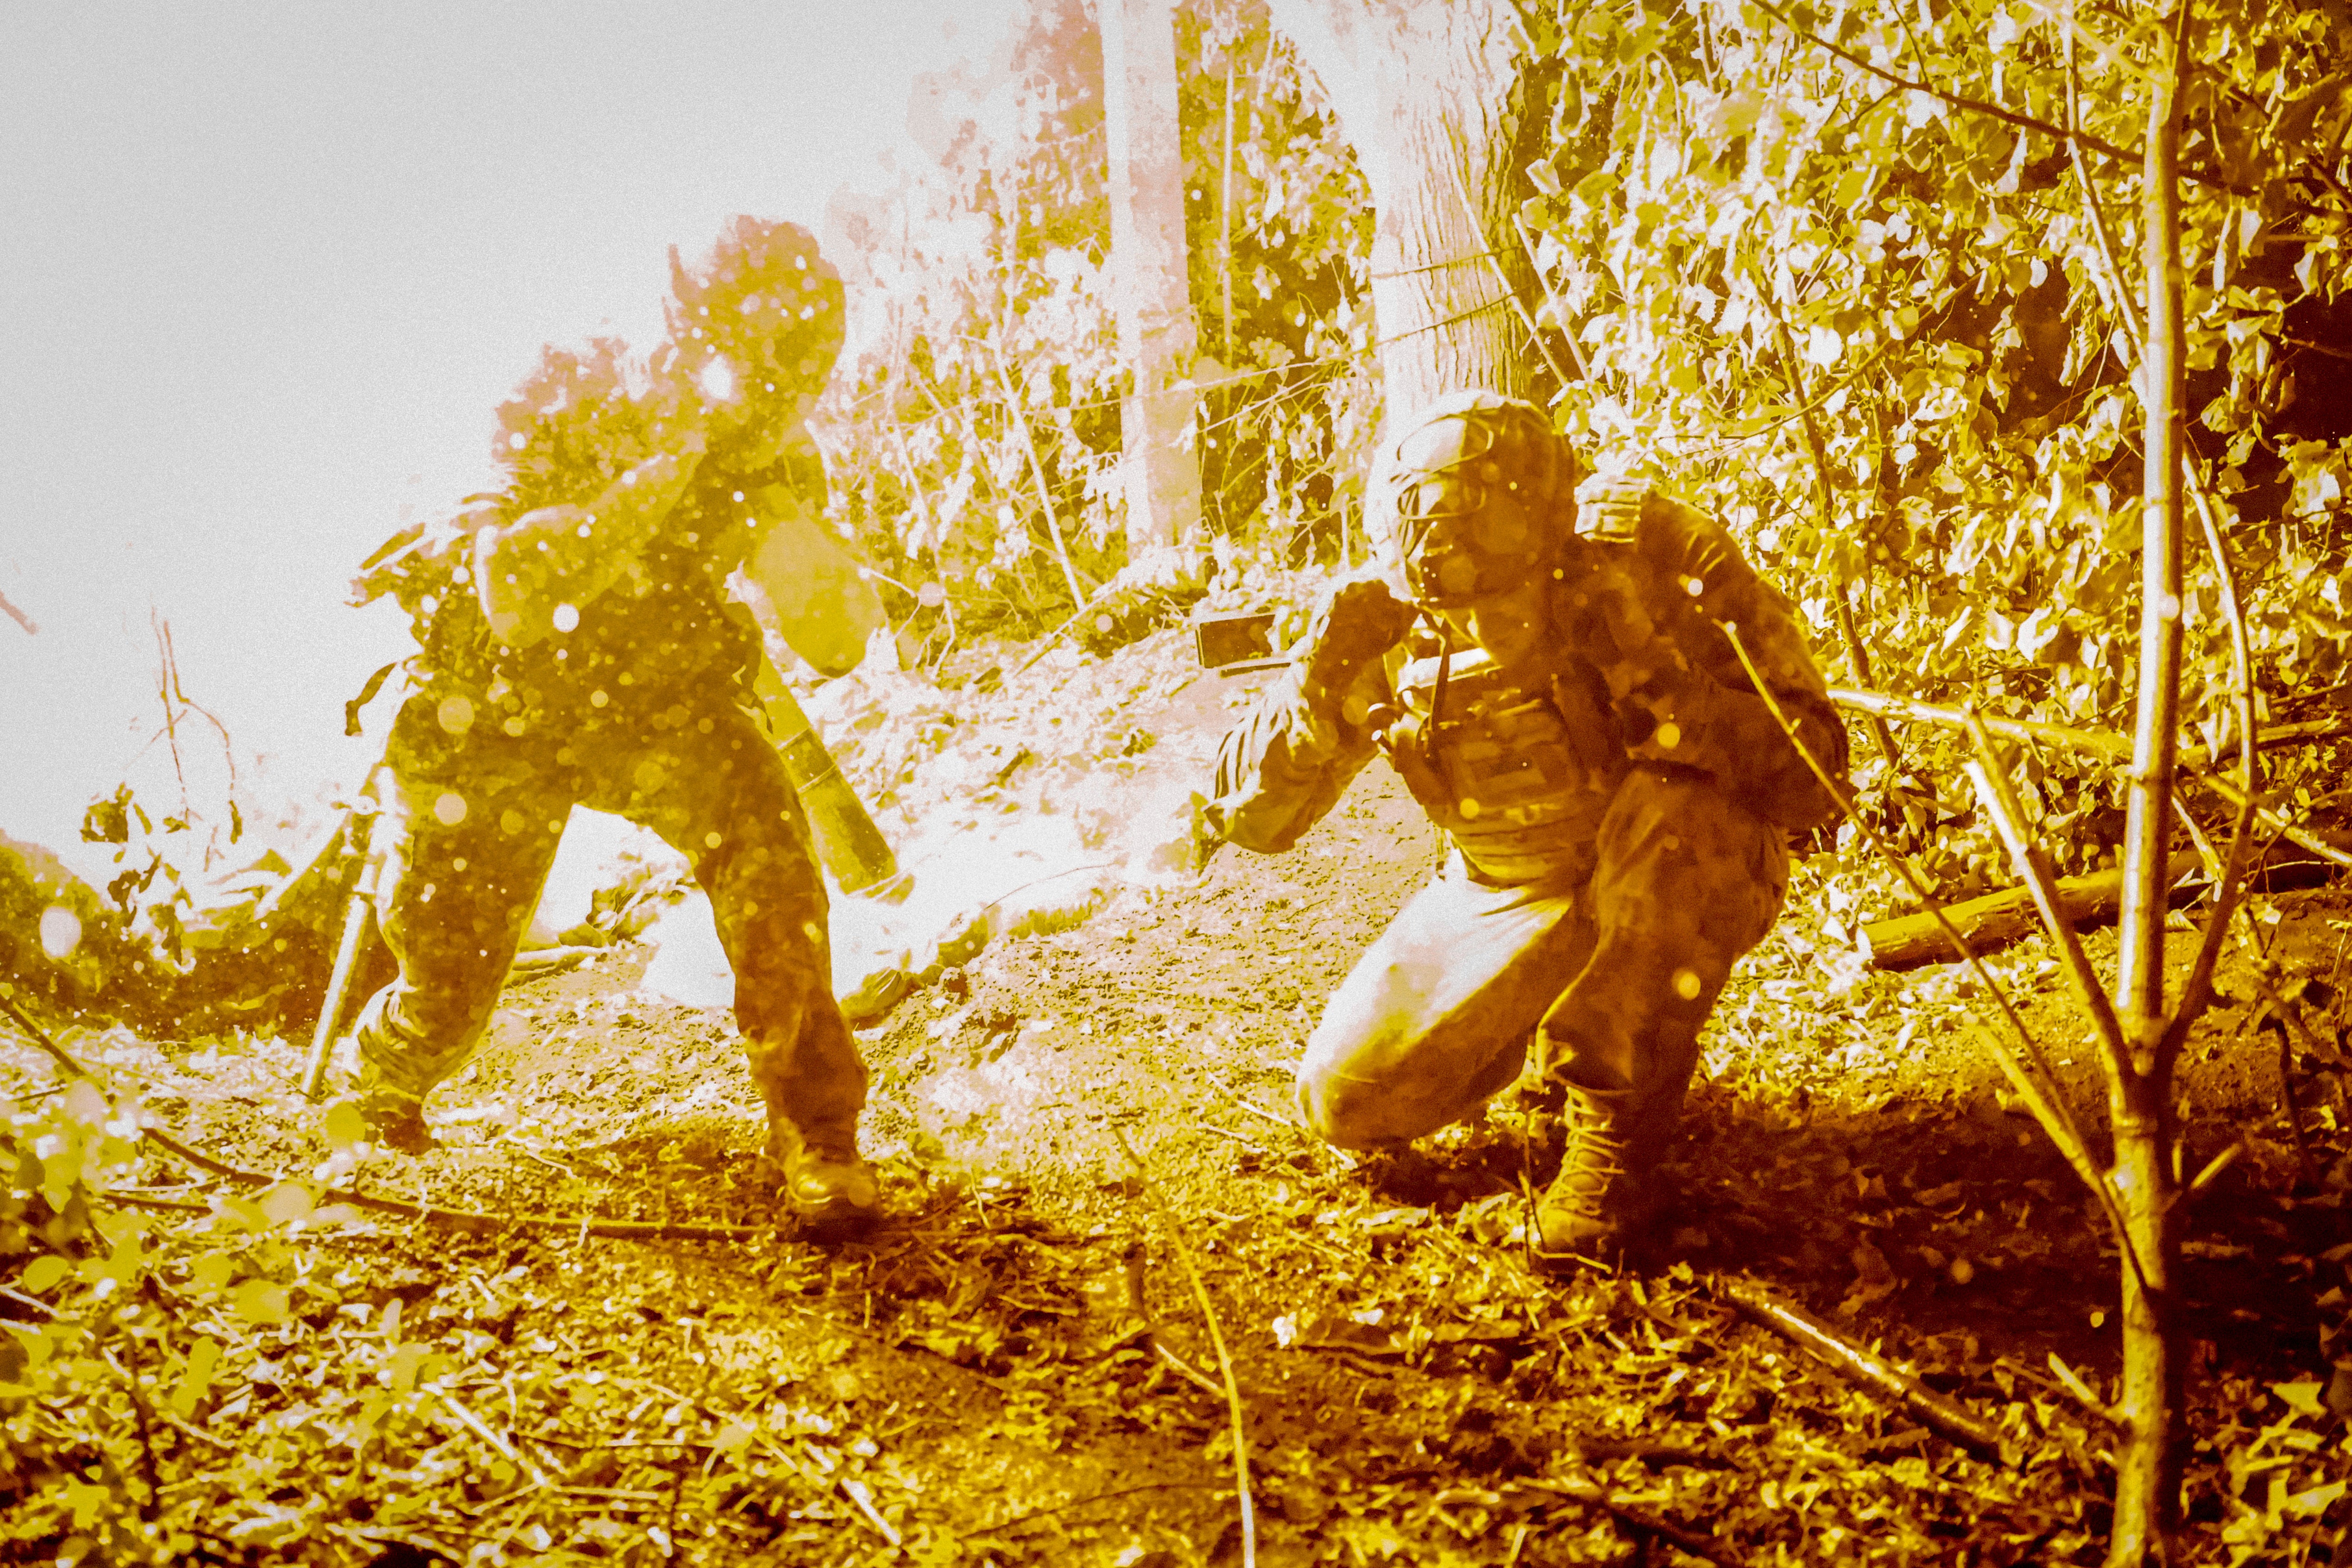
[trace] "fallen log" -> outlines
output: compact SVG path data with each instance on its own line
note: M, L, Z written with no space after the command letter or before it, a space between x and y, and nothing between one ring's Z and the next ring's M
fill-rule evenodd
M2021 885L1943 908L1944 916L1977 956L1997 951L2042 929L2031 891ZM1934 915L1922 912L1864 925L1858 941L1872 968L1896 971L1959 959ZM2120 906L2122 873L2117 870L2061 880L2055 884L2061 906L2074 928L2084 929L2113 922ZM2316 885L2327 880L2336 868L2304 850L2280 845L2268 850L2252 873L2252 887L2268 893ZM2210 893L2210 884L2197 878L2202 862L2192 850L2174 852L2166 870L2173 906L2186 904Z
M1976 956L2000 950L2042 929L2031 891L2021 885L1944 907L1943 915ZM1935 915L1924 912L1872 923L1864 926L1859 942L1873 968L1900 970L1960 959ZM2120 902L2123 876L2119 869L2085 876L2061 879L2055 885L2061 907L2076 929L2115 919ZM2167 877L2178 898L2184 896L2179 883L2201 864L2195 852L2180 852L2170 858Z

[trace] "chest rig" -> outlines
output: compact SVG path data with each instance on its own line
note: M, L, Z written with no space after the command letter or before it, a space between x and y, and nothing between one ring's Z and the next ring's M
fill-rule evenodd
M1481 879L1512 884L1589 872L1598 822L1629 764L1584 680L1537 660L1533 668L1500 670L1483 650L1471 650L1409 658L1395 680L1401 716L1388 727L1382 743L1416 800L1451 838Z

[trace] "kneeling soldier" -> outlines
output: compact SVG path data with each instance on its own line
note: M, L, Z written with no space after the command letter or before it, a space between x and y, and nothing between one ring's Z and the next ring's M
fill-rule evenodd
M1546 1251L1586 1254L1620 1248L1650 1212L1654 1173L1696 1060L1699 1030L1737 959L1767 934L1785 897L1788 835L1825 822L1836 806L1753 686L1723 626L1731 626L1812 757L1837 777L1847 741L1786 600L1757 577L1720 525L1633 481L1597 476L1577 488L1572 455L1535 406L1484 392L1449 396L1401 426L1367 505L1402 599L1378 580L1346 582L1321 603L1289 670L1222 744L1208 823L1231 842L1265 852L1288 849L1380 750L1453 844L1439 877L1407 904L1329 999L1298 1070L1297 1096L1306 1123L1338 1147L1396 1146L1464 1118L1532 1066L1540 1092L1563 1095L1569 1130L1563 1163L1538 1210Z

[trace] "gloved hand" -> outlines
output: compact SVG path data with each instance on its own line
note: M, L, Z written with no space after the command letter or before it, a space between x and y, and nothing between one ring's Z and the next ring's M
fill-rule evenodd
M1377 579L1359 579L1338 585L1318 607L1301 643L1290 680L1286 729L1292 763L1311 768L1334 758L1349 739L1361 736L1374 706L1387 701L1386 685L1381 674L1381 657L1407 634L1417 613L1412 605L1399 600Z

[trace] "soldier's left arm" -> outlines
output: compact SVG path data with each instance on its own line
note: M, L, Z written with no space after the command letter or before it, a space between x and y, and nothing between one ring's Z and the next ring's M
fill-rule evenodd
M1675 702L1673 720L1633 750L1637 758L1649 755L1708 770L1761 817L1796 831L1834 818L1839 808L1757 691L1724 629L1730 626L1805 750L1843 787L1849 754L1847 735L1808 648L1796 610L1787 598L1758 575L1719 522L1695 507L1654 492L1643 500L1634 542L1664 600L1660 614L1694 673Z

